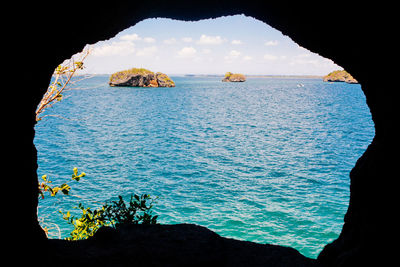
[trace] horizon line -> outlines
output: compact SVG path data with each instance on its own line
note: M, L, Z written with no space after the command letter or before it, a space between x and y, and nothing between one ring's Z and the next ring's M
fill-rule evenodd
M326 75L303 74L243 74L247 77L295 77L314 78L322 78ZM168 74L168 76L184 76L189 77L202 76L223 77L226 75L222 74L204 74L184 73L174 73L172 74ZM76 74L76 76L91 75L112 75L112 73L86 73L82 74Z

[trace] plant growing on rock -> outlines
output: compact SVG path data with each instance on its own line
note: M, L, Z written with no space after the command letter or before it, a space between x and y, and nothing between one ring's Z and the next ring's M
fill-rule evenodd
M117 80L125 79L129 77L129 75L136 74L145 75L150 74L154 74L153 72L147 69L143 68L132 68L127 70L121 71L117 71L119 72L113 73L110 77L110 82Z
M170 77L163 73L159 72L155 73L149 70L142 68L134 68L126 70L119 71L111 75L109 81L109 85L113 87L117 86L140 87L175 87L175 84Z
M75 216L71 216L70 212L64 213L60 211L63 215L63 219L67 221L70 224L74 226L74 228L70 235L72 235L66 240L81 240L86 239L94 235L101 226L110 226L116 228L122 225L131 224L156 224L158 216L156 215L152 215L152 211L154 199L152 199L150 195L146 194L138 195L135 194L130 196L130 200L128 204L125 203L122 196L118 196L119 200L117 201L111 201L111 203L107 203L100 208L93 210L90 208L85 208L80 202L77 208L82 211L81 218L76 218Z
M128 203L125 202L122 196L118 196L118 201L112 201L105 204L100 208L96 209L87 208L80 202L76 208L81 211L80 217L71 216L70 210L65 213L58 211L63 215L63 219L65 220L74 227L67 240L81 240L86 239L94 235L101 226L110 226L115 228L125 224L156 224L158 216L153 214L153 204L156 199L153 199L150 195L146 194L139 195L131 194L130 199ZM58 186L52 186L52 181L45 175L42 176L43 181L38 186L39 191L38 195L42 200L45 196L46 191L53 197L57 195L60 191L63 195L69 195L71 188L66 181ZM72 181L81 181L79 180L87 175L83 171L78 175L78 168L73 168ZM48 234L48 230L45 226L43 229L47 235Z
M225 72L225 77L221 80L224 82L242 82L246 81L246 79L245 75L238 73L227 72L226 74Z
M107 204L103 207L105 210L105 216L109 222L117 227L123 224L156 224L158 216L153 216L152 213L153 203L154 201L149 194L143 194L139 196L135 194L130 196L130 200L127 206L121 195L120 197L118 195L119 201L112 201L111 204Z
M67 182L65 182L58 186L52 186L52 181L46 176L48 175L43 175L42 178L43 181L40 183L38 183L38 195L39 199L44 199L45 197L45 193L47 192L50 196L54 197L60 192L64 195L69 195L71 188ZM78 174L78 170L75 166L74 170L73 168L72 181L77 181L77 182L82 178L86 176L87 175L83 172L80 173L82 174ZM50 229L55 227L52 227L48 228L48 224L45 220L44 218L39 218L39 221L41 221L42 228L47 236L48 236L49 232L49 228ZM53 223L53 225L57 226L55 228L59 229L57 225Z
M62 213L63 219L67 221L70 224L74 226L74 228L70 234L70 237L66 238L68 240L82 240L94 235L98 229L102 226L111 224L105 219L104 214L105 210L104 207L98 209L92 210L90 207L86 208L80 202L76 208L81 210L82 213L80 218L75 218L75 216L71 216L70 210L66 213Z

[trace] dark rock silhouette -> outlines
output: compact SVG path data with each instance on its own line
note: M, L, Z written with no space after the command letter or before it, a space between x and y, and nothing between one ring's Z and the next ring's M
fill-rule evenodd
M106 227L102 228L89 240L74 243L66 247L64 241L54 240L49 240L49 246L46 251L52 254L54 258L68 258L65 262L57 262L57 266L70 266L71 262L77 262L94 266L222 266L294 266L298 267L305 266L316 266L316 261L305 257L293 248L242 241L222 237L204 227L191 224L179 224L177 225L125 225L117 229Z
M8 16L4 34L7 38L4 50L11 59L4 61L10 71L4 85L6 110L16 114L5 114L6 118L11 116L13 124L9 125L9 120L5 121L6 142L12 149L7 146L3 148L9 162L6 169L12 169L12 182L18 182L18 210L11 205L12 198L3 200L4 218L13 218L12 223L7 225L7 232L13 235L4 244L17 254L7 253L4 261L23 264L28 260L31 265L40 264L45 260L54 262L69 261L69 257L62 257L64 251L69 255L79 254L85 257L70 263L76 266L82 266L95 256L100 265L113 267L113 260L128 261L135 257L135 250L131 255L126 251L112 255L102 252L115 251L120 247L114 239L114 232L106 234L111 238L73 242L47 240L37 220L38 189L37 168L37 152L34 144L35 110L47 87L54 68L65 59L82 50L85 45L113 37L119 32L147 18L164 17L183 20L197 20L237 14L251 16L268 24L291 38L301 46L330 59L351 73L361 85L375 125L375 136L371 144L355 165L350 174L350 200L341 235L321 251L317 262L326 266L389 266L388 261L396 262L397 256L389 251L392 246L386 240L399 231L395 224L399 202L397 198L398 156L398 109L397 87L385 77L394 76L394 69L384 67L391 66L397 53L393 39L397 32L397 9L394 3L379 3L362 5L346 1L346 11L332 8L332 2L319 2L317 6L310 2L248 1L196 1L165 1L155 0L150 3L141 1L116 1L106 5L95 5L81 1L76 3L70 2L67 6L60 2L52 3L51 7L55 12L50 12L38 2L26 2L22 8L12 1L7 7ZM194 263L204 261L206 248L214 247L216 243L199 241L204 252L196 253L195 247L182 247L182 251L189 252ZM163 264L162 255L168 255L168 248L165 254L145 254L148 266L162 265L171 266L175 264ZM286 254L282 252L280 264L277 257L265 266L286 266ZM169 262L180 262L180 256L171 251ZM68 34L62 35L60 24L63 20L68 26ZM226 256L210 253L217 264ZM237 250L246 250L244 243L236 242ZM172 237L179 239L180 231L170 232ZM334 35L333 29L345 29ZM154 238L154 246L163 246ZM196 243L196 234L192 233L192 240ZM12 134L14 138L7 138L7 132ZM26 44L23 50L19 44ZM116 239L123 237L116 233ZM160 231L160 243L163 237ZM266 251L265 258L270 258Z

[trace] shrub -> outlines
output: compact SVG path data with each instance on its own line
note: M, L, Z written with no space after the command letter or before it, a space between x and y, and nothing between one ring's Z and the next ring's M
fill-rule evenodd
M146 75L147 74L154 74L153 72L147 69L141 68L134 68L126 70L116 72L111 75L109 81L112 82L117 80L126 79L129 75L136 74Z
M105 226L111 224L104 219L104 213L105 211L103 206L101 209L91 210L91 208L85 208L80 202L77 208L81 209L82 213L81 217L77 219L71 215L69 211L65 214L60 211L63 215L63 219L74 226L74 228L70 234L70 237L66 238L68 240L82 240L94 235L94 234L101 226Z
M228 72L225 74L225 78L229 79L232 74L233 76L233 73L232 72Z
M112 201L103 205L100 209L92 210L89 208L85 208L81 203L77 206L82 212L81 217L77 219L68 212L65 214L61 212L63 214L63 218L70 224L74 226L71 236L66 240L79 240L86 239L91 236L102 226L111 226L115 228L125 224L156 224L158 216L157 215L153 216L152 213L153 203L154 201L149 194L143 194L139 196L135 194L130 196L130 200L127 206L121 195L117 197L120 199L117 201Z
M155 200L150 195L146 194L139 195L131 194L129 203L127 205L121 196L118 196L119 201L112 201L103 205L101 208L92 210L90 207L86 208L80 202L76 208L80 210L81 214L79 218L72 216L70 211L65 213L58 211L63 215L63 219L65 220L74 227L67 240L82 240L94 235L99 228L103 226L110 226L116 228L123 224L156 224L158 216L156 215L152 215L153 204ZM54 197L59 191L65 195L69 195L71 188L67 183L64 183L59 186L51 186L52 181L48 179L47 175L42 176L43 181L39 185L38 183L39 195L42 199L45 197L45 192L47 192ZM87 175L83 172L78 175L78 169L74 167L71 179L78 182L81 178ZM46 235L48 230L44 228Z
M121 196L118 195L119 201L112 201L111 205L107 204L103 207L105 210L105 216L109 222L117 227L122 224L156 224L158 216L152 216L153 201L149 194L143 194L139 196L135 194L130 196L129 206L126 205L125 202ZM147 202L150 201L150 203Z

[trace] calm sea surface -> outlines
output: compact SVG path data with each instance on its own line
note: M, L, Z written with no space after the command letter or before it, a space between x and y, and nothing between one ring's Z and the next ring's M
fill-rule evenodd
M53 237L67 238L72 228L62 220L59 210L78 212L72 208L80 202L89 207L96 208L120 195L148 193L159 198L154 210L162 224L193 223L205 226L223 236L250 241L291 246L314 259L326 244L339 236L349 201L349 172L373 138L373 124L360 85L340 83L325 83L317 79L282 79L250 78L244 83L222 83L219 78L173 77L176 88L112 88L107 85L108 76L97 76L80 84L85 90L70 90L63 100L46 112L52 115L37 123L35 142L38 151L39 177L46 174L55 185L68 181L75 166L88 175L78 183L70 182L73 196L48 197L40 201L38 212L43 224L50 228Z

